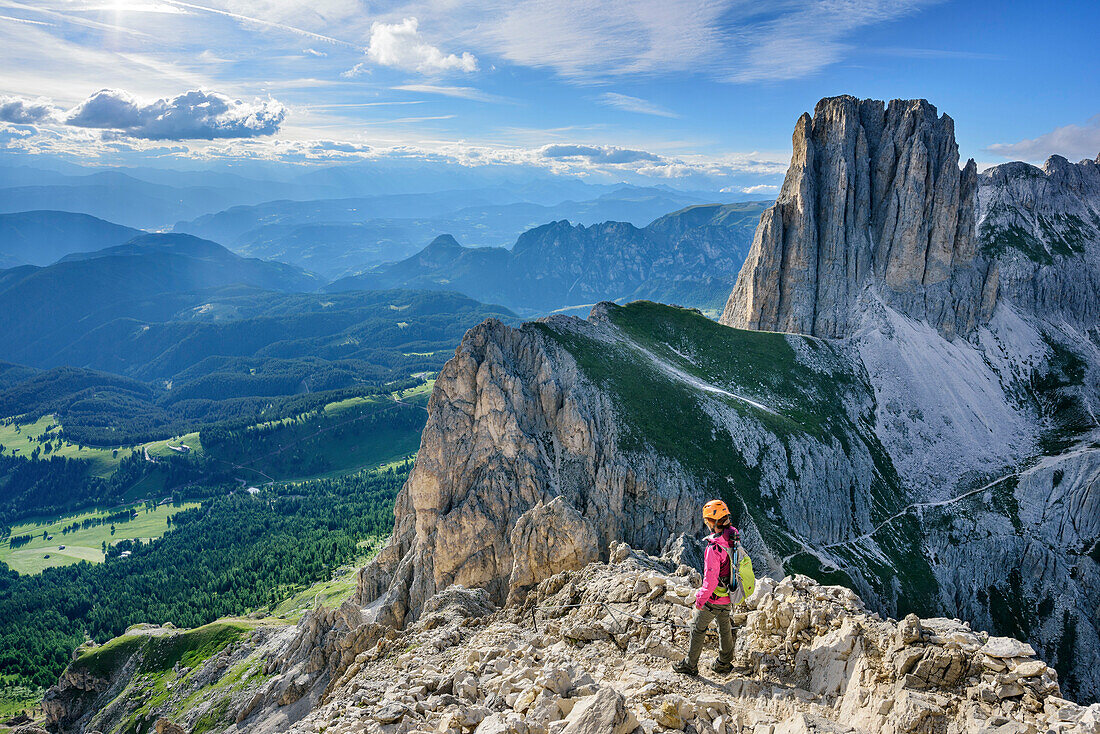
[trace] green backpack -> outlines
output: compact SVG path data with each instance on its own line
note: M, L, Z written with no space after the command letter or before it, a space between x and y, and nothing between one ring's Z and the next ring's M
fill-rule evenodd
M738 584L742 593L742 601L753 594L755 587L755 577L751 559L738 540L736 547L738 561L737 566Z
M736 604L751 596L755 588L755 578L751 559L741 545L739 540L736 540L734 548L728 550L724 549L728 553L732 550L729 576L719 579L719 584L713 595L720 598L730 596L730 588L736 588L739 593L731 598L731 603Z

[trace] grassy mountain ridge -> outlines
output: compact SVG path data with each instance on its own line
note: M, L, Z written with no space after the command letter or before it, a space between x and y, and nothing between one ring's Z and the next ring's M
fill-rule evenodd
M814 453L837 451L843 458L828 470L837 477L820 481L843 486L851 507L842 523L871 528L897 513L910 499L874 432L873 395L859 366L840 347L813 337L733 329L717 324L696 311L648 302L635 302L623 307L608 305L605 315L621 336L609 342L587 336L584 329L558 329L553 322L531 324L567 350L588 378L611 397L620 424L621 447L627 451L655 451L683 467L710 496L720 496L730 504L737 524L749 523L759 531L770 553L783 560L786 572L803 572L829 582L853 586L896 607L897 614L913 610L928 612L935 607L938 585L919 549L918 522L903 516L860 548L838 548L831 554L815 551L824 543L807 535L808 520L792 496L824 467L814 465ZM745 430L760 437L746 441Z

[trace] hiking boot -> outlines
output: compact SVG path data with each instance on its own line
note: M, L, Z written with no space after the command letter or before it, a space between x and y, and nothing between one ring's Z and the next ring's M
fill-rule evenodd
M685 675L694 676L698 675L698 668L689 664L685 658L672 666L672 670L677 673Z
M716 658L710 667L715 672L719 674L729 674L733 669L732 663L724 663Z

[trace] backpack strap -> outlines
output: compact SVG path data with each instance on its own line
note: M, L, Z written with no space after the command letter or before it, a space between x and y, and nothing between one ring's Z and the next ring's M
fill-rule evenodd
M712 597L719 598L724 598L729 597L732 589L736 588L735 581L737 577L735 567L736 557L736 553L731 553L731 548L724 547L717 543L718 535L713 533L708 539L711 544L718 550L726 555L728 563L729 574L723 577L721 573L721 560L719 563L719 584L712 594Z

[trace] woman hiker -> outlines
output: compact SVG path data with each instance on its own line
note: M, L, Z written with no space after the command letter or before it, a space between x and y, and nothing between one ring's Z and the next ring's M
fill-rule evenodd
M698 663L706 631L712 620L716 620L719 636L719 653L711 667L717 673L723 674L731 672L735 638L730 617L733 607L746 597L738 570L742 559L748 557L739 542L737 529L733 527L729 509L722 500L711 500L703 506L703 519L712 533L707 539L708 543L704 555L703 585L697 592L687 657L672 666L675 672L693 676L698 674Z

